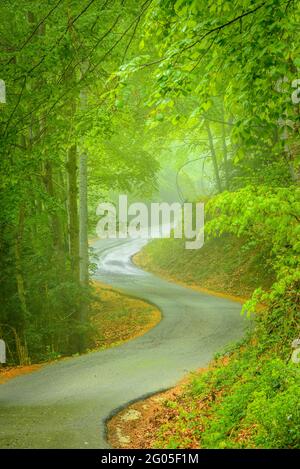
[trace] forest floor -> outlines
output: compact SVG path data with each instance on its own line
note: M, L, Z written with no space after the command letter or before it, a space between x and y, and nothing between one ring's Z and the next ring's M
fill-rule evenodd
M136 254L133 259L136 265L167 280L197 291L243 303L250 297L255 288L261 285L268 289L272 282L272 273L265 265L263 253L255 253L251 255L246 251L241 250L242 243L238 240L233 238L208 241L200 251L184 251L182 245L177 240L173 241L173 249L163 240L154 241L145 246L143 250ZM169 422L172 426L172 420L177 418L175 408L185 397L185 390L192 380L190 375L181 380L178 385L168 391L153 395L146 399L133 403L114 416L107 424L109 443L115 448L134 448L138 449L161 447L158 441L161 430ZM227 356L212 361L207 368L200 369L195 373L198 377L217 366L226 366L228 362ZM192 432L186 431L186 436L189 440L188 448L197 448L199 443L193 440Z
M122 343L140 336L144 334L158 323L161 319L161 314L158 308L143 301L129 296L99 282L94 282L97 300L93 305L92 323L96 331L96 344L95 349L97 350L118 345Z

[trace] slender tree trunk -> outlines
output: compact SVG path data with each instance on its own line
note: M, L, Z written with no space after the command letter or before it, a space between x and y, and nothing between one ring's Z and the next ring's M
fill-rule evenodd
M68 207L67 192L65 189L67 186L67 179L64 172L58 167L57 176L57 180L61 190L59 194L59 198L60 202L63 207L63 212L60 217L60 223L62 235L62 244L64 252L68 252L69 241L68 230L68 220L66 223L66 217L62 214L68 214ZM67 164L67 158L66 156L65 167Z
M228 162L228 156L226 140L226 128L224 122L222 125L222 137L223 155L224 160L225 176L225 185L227 190L229 190L229 181Z
M224 161L225 177L225 186L228 191L229 189L229 180L228 161L228 156L226 140L227 133L226 129L225 118L224 105L222 101L222 136L223 156Z
M21 312L21 316L18 322L18 330L16 344L17 353L19 358L20 364L24 365L29 363L29 360L26 343L24 337L24 333L25 319L28 314L25 291L25 288L22 270L21 255L21 245L23 236L25 216L25 209L22 204L19 210L19 217L14 249L15 253L15 264L16 280L18 297L20 305Z
M68 151L67 167L68 183L68 210L69 232L69 252L71 260L71 265L73 273L73 277L75 282L79 282L79 226L78 217L77 198L78 194L77 183L77 148L75 144L73 144Z
M89 283L89 267L88 244L88 216L87 193L88 188L87 175L87 167L88 155L84 147L80 150L79 165L79 253L80 259L79 263L80 273L80 282L83 287L87 287ZM81 300L80 311L80 320L83 325L87 319L88 305L87 296L83 296ZM81 110L85 111L87 107L87 96L84 90L80 94L80 102ZM81 336L81 344L82 349L86 348L86 336Z
M221 191L222 193L222 187L219 172L218 164L212 135L210 127L208 122L206 120L206 126L208 137L211 155L213 163L215 178L219 194Z
M87 163L88 157L87 152L83 149L80 154L79 171L79 243L80 269L80 281L82 285L87 286L89 281L89 273L88 268L89 268L88 245L88 216L87 193L88 188L87 175ZM81 109L85 111L87 107L87 96L85 91L81 91L80 96Z
M79 223L77 198L78 194L77 181L77 145L72 145L68 151L67 171L68 177L68 208L69 230L69 249L71 262L71 266L73 274L73 279L79 290L80 280L80 268L79 245ZM73 335L71 335L71 350L81 353L85 348L85 335L81 326L84 320L85 312L85 307L84 300L80 300L74 312L74 320L77 322Z
M19 210L19 214L18 227L16 236L15 241L15 258L16 274L17 288L18 296L22 312L25 317L27 310L24 282L22 273L21 262L21 244L23 235L25 214L24 206L22 205Z
M80 267L80 282L84 285L88 285L89 278L88 265L89 267L88 248L88 218L87 195L87 155L84 151L80 156L79 171L79 198L80 204L79 215L79 238L80 240L79 245Z
M52 228L53 244L56 251L61 254L63 249L62 246L62 232L61 225L59 217L57 213L53 213L51 216L51 224ZM49 196L54 200L55 194L53 183L53 178L52 163L48 160L44 164L45 169L45 173L44 180L46 189Z

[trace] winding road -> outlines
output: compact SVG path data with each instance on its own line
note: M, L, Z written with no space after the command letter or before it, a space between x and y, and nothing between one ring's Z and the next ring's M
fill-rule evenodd
M172 386L187 373L207 364L215 352L221 349L224 345L241 337L244 329L244 321L239 314L241 307L238 303L194 291L166 281L142 270L133 265L131 258L147 241L138 239L134 240L99 240L93 246L99 257L95 278L130 294L156 304L162 312L163 317L160 323L143 336L117 347L64 360L45 366L38 372L17 377L0 386L0 448L108 448L105 431L107 418L118 409L132 401Z

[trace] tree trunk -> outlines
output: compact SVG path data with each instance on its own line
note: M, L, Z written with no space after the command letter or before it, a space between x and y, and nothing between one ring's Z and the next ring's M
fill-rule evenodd
M228 161L228 156L226 140L227 131L226 133L225 115L223 103L222 104L222 140L223 152L225 179L225 186L228 191L229 189L229 180Z
M79 212L79 245L80 267L80 281L82 285L87 286L89 281L89 273L88 269L89 265L88 250L88 216L87 193L87 164L88 156L85 150L83 150L80 155L79 170L79 201L80 205ZM87 106L87 96L85 91L81 91L80 96L81 110L86 110Z
M19 210L19 215L18 226L16 235L15 240L15 264L16 278L18 298L20 303L21 315L18 324L17 328L18 332L17 335L18 339L16 342L16 348L20 363L22 365L28 364L30 361L28 355L27 348L24 336L25 319L28 314L25 292L24 280L23 277L21 259L21 245L23 236L25 215L25 210L22 204Z
M88 155L83 146L81 147L79 161L79 255L80 259L79 263L80 275L80 282L83 287L87 287L89 283L89 267L88 244L88 216L87 193L88 186L87 179L87 165ZM87 319L88 305L87 297L85 295L81 298L80 311L80 321L83 325ZM84 90L80 94L80 102L81 110L85 111L87 106L87 96ZM81 336L80 345L82 349L86 349L86 336Z
M68 210L69 232L69 251L71 262L71 269L72 267L74 281L77 283L79 282L79 225L78 218L77 197L78 193L77 184L77 148L75 144L73 144L68 151L67 167L68 183Z
M53 245L57 253L61 254L63 249L62 244L63 244L62 237L62 232L61 225L59 217L57 213L53 213L51 216L51 221L53 241ZM55 193L53 185L53 177L52 166L51 161L47 160L44 165L45 169L45 173L44 180L46 189L49 196L54 200L55 198Z
M229 182L228 163L228 157L226 141L226 130L224 122L222 125L222 136L223 154L224 161L225 177L225 185L227 190L229 190Z
M59 200L63 207L64 211L64 213L68 214L68 203L67 192L65 189L67 186L67 179L65 173L59 167L57 174L57 180L59 185L61 189L61 191L59 195L60 196ZM66 220L64 216L62 216L60 221L61 225L62 233L62 238L63 250L64 252L68 252L69 241L68 230L68 220L66 223ZM67 163L67 156L66 158L65 167Z
M87 195L87 155L84 151L80 156L79 171L79 199L80 203L79 216L79 245L80 267L80 282L84 285L88 285L89 278L88 265L89 267L88 248L88 218Z
M213 163L215 178L219 194L221 191L222 193L222 187L219 172L218 164L212 135L210 127L208 121L206 121L206 126L208 137L211 155Z

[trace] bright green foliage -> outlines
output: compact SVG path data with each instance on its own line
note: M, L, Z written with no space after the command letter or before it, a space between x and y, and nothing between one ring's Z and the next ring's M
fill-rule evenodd
M254 294L254 300L245 305L245 309L249 308L255 308L256 301L267 301L273 304L281 303L289 316L297 312L299 299L300 283L300 194L299 187L293 186L286 188L270 188L263 186L253 187L249 186L233 193L224 193L211 200L207 205L208 216L212 218L206 225L207 233L214 236L218 236L225 232L240 236L247 237L247 242L254 248L258 246L269 246L272 258L272 265L277 276L276 281L273 285L270 293L264 293L257 290Z
M150 103L153 116L158 115L185 132L188 139L206 139L206 143L196 145L199 160L209 160L214 179L214 188L209 195L218 192L206 205L206 238L225 240L228 235L240 238L249 256L255 259L258 251L266 254L266 270L274 270L275 280L271 287L266 289L263 280L243 309L255 319L255 329L248 341L235 351L226 367L222 361L204 376L195 378L189 390L172 406L176 408L174 420L162 430L159 444L174 447L196 446L224 448L237 447L299 447L299 366L290 362L292 340L299 337L300 311L299 295L300 287L300 206L299 177L300 173L299 126L299 85L299 3L274 0L266 2L224 0L216 2L179 0L175 2L157 1L148 13L144 42L159 40L154 59L149 58L143 67L155 67ZM180 264L183 270L188 264L189 253L183 254L179 242L172 241L182 259L169 255L166 241L158 241L148 251L161 251L156 260L156 267L176 273ZM201 254L196 254L191 261L191 269L186 277L201 284L202 261L195 265ZM190 168L194 168L192 158L186 157ZM198 198L207 193L199 191Z
M218 122L223 121L230 136L230 158L238 166L228 168L236 179L255 179L261 183L280 181L285 184L289 178L298 179L299 161L299 116L298 107L292 101L292 94L295 90L293 83L298 78L299 62L299 4L295 2L282 2L275 0L269 2L235 1L208 2L204 0L184 1L157 2L155 7L148 14L148 28L145 33L145 38L152 42L158 39L156 63L157 67L153 75L155 82L152 91L152 103L158 112L171 119L180 113L180 119L175 121L181 126L183 116L188 117L188 133L193 125L200 133L203 120L210 120L216 139L220 130ZM286 119L294 124L287 129L288 148L281 137L284 132L283 123ZM178 113L178 103L192 102L190 109L185 106L185 112Z
M7 104L0 104L0 163L1 211L0 216L1 284L0 333L8 343L10 362L25 362L83 350L89 344L91 329L88 318L89 288L79 282L78 226L79 222L78 197L78 170L80 155L88 152L88 173L90 212L94 215L97 202L111 190L129 190L140 186L146 191L152 185L157 165L154 157L141 147L141 133L136 122L141 121L142 111L130 112L118 108L111 99L118 82L108 80L112 74L130 54L131 37L143 11L137 2L108 2L72 0L14 1L3 0L0 7L1 18L0 33L1 64L0 77L6 84ZM91 227L96 226L91 218Z
M230 361L228 365L224 365L224 360L219 360L213 368L192 379L183 396L170 404L174 410L174 419L161 428L157 442L158 447L178 448L189 447L194 444L203 448L298 448L300 439L300 427L299 423L300 409L299 403L300 395L299 385L300 371L296 364L278 358L270 351L262 353L255 344L249 342L226 354Z
M275 280L271 286L263 283L263 273L259 276L260 287L254 291L251 299L243 307L255 322L246 340L225 353L209 371L194 377L184 393L176 400L168 404L173 410L168 423L162 426L158 435L157 446L172 448L192 447L217 448L298 448L300 440L299 416L300 412L300 369L298 364L291 362L292 341L299 336L300 322L300 301L299 198L299 187L279 188L262 186L256 187L251 186L232 192L225 192L212 198L206 205L206 245L196 254L184 250L184 244L174 239L169 246L167 240L153 241L145 250L148 260L146 264L155 271L171 273L175 278L219 290L240 293L236 288L222 283L228 268L230 276L235 277L234 266L241 273L241 266L250 266L246 258L258 263L257 272L274 270ZM236 245L232 252L227 247L232 245L231 237L240 237L240 246ZM217 266L211 268L212 259L221 252L222 258ZM250 284L250 270L248 276L243 274L245 285ZM244 256L237 256L236 249L244 252ZM216 248L222 242L223 249ZM205 263L210 266L205 270ZM243 260L239 266L238 259ZM223 361L229 359L228 365ZM263 253L263 257L256 254Z

